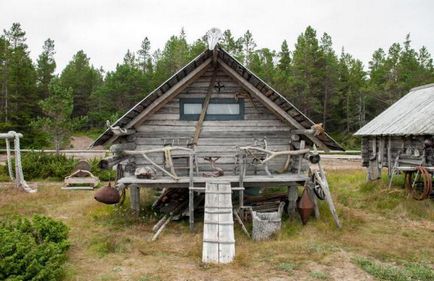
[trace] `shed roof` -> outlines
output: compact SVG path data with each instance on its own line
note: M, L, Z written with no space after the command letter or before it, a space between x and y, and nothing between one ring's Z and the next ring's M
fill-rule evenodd
M281 108L291 117L297 121L304 128L309 129L314 123L283 96L271 87L249 70L223 49L219 45L216 48L218 59L228 66L254 87L260 91L265 96ZM119 126L123 128L137 117L150 105L179 82L207 61L213 56L213 50L206 50L177 72L157 88L138 103L114 123L113 126ZM344 150L333 138L331 138L326 132L316 136L327 148L334 150ZM107 144L114 136L113 132L108 128L104 133L99 136L91 146L102 145Z
M357 136L391 135L397 136L414 135L434 135L434 83L418 87L413 89L407 94L392 105L375 118L360 129L354 134Z

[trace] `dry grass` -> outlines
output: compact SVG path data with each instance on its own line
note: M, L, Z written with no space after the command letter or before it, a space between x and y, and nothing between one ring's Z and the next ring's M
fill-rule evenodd
M366 184L364 171L330 171L329 179L343 226L341 230L335 228L326 206L322 202L320 219L311 221L304 228L299 221L284 221L282 232L271 241L255 242L245 237L237 225L236 232L236 259L234 263L224 266L201 264L201 223L197 223L197 232L189 233L187 221L171 223L157 242L150 242L151 229L156 220L148 210L153 195L148 191L142 203L147 211L139 217L132 216L128 209L102 205L93 200L93 193L88 191L61 191L59 183L40 183L38 194L26 194L7 187L0 188L0 217L16 214L30 215L39 213L63 220L70 228L70 238L72 243L67 264L66 280L374 280L376 275L360 265L360 259L369 260L365 264L385 263L404 268L409 264L430 268L434 259L434 201L418 202L408 198L401 189L395 188L387 190L385 180Z

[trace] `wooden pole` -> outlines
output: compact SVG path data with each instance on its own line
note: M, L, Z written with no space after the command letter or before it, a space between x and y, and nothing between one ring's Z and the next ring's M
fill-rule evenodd
M387 153L387 157L388 175L389 179L390 179L392 172L392 154L391 156L392 143L391 136L388 136Z
M138 185L134 184L133 184L129 186L130 192L131 209L138 213L139 215L140 209L140 188Z
M170 215L158 229L157 231L152 238L153 239L150 241L154 241L158 238L160 234L171 220L172 219L172 215Z
M301 174L302 170L302 167L303 157L304 156L300 155L298 161L299 161L298 164L298 174ZM302 140L300 142L300 151L303 151L305 148L305 142L306 141Z
M239 194L239 205L240 209L244 207L244 179L246 171L245 155L244 154L240 154L239 172L240 173L239 178L239 189L240 187Z
M321 186L323 190L325 195L325 199L329 206L330 211L334 219L335 223L338 228L341 228L341 226L335 207L330 191L328 183L326 178L325 173L320 163L321 162L318 163L319 173L315 173L316 178L318 182Z
M202 106L202 110L200 114L199 119L196 125L194 138L193 139L193 144L196 145L202 129L202 125L205 119L207 110L209 105L213 90L215 83L217 72L217 65L215 65L214 68L213 75L207 90L207 94L204 101Z
M193 154L190 154L189 159L189 176L190 180L189 185L189 217L190 231L193 231L194 229L194 189L193 174L194 170L193 163Z

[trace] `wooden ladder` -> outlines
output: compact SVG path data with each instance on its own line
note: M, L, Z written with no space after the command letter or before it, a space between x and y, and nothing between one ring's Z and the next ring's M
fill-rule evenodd
M233 220L232 195L232 190L230 182L213 181L206 183L205 192L204 230L203 231L203 250L202 261L205 263L228 263L233 261L235 254L234 223Z

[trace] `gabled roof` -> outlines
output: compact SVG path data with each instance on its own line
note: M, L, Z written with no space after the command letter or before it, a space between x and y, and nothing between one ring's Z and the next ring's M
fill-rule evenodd
M248 84L249 88L254 89L262 95L261 98L267 99L279 107L286 114L288 119L296 121L300 128L310 129L314 122L312 121L284 97L245 67L232 56L218 45L215 50L217 55L218 61L221 64L234 75L240 77ZM210 61L213 56L213 50L206 50L181 69L138 103L131 109L114 123L113 126L118 126L122 128L131 126L135 119L138 119L149 106L158 99L179 83L183 83L186 78L190 76L201 67ZM327 148L333 150L344 150L341 146L326 133L322 133L314 138ZM112 141L116 138L111 130L107 129L104 133L100 135L91 146L103 145Z
M417 135L434 135L434 84L430 84L419 87L413 89L407 94L392 105L371 121L364 126L355 133L356 136L394 135L394 136Z

